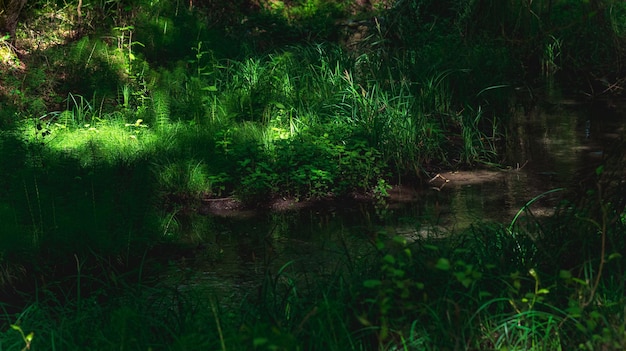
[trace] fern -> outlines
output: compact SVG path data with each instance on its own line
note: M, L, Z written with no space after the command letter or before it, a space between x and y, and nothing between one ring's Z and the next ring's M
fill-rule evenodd
M156 125L159 130L163 130L170 122L170 107L169 96L163 91L158 90L153 93L152 99Z
M72 111L66 110L62 112L61 112L58 118L58 123L64 127L66 128L69 127L74 127L75 125L74 114Z

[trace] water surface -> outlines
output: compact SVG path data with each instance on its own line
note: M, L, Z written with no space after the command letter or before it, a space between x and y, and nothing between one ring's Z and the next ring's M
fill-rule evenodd
M494 222L508 224L531 199L540 198L528 208L535 217L549 215L560 200L560 195L572 190L586 177L591 177L607 152L624 131L626 107L607 102L591 104L559 99L525 111L521 109L512 113L505 138L506 142L499 168L432 174L433 180L429 185L418 189L405 185L394 187L387 207L377 207L368 202L334 203L291 211L273 212L251 212L240 215L216 216L195 216L188 225L187 234L198 246L191 257L175 262L163 281L176 284L181 289L200 290L230 304L259 293L258 289L267 272L282 272L283 276L309 274L332 274L362 255L367 255L377 234L381 232L402 236L409 240L426 236L436 237L460 231L475 223ZM547 192L561 188L565 190L541 196Z

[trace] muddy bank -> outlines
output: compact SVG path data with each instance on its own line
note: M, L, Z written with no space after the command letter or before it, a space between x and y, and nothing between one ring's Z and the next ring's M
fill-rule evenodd
M343 198L335 198L331 197L319 199L304 200L293 197L281 197L272 199L263 204L254 205L246 204L235 197L217 198L205 198L201 200L201 204L198 209L198 213L202 215L212 215L222 217L246 218L265 212L284 212L318 208L323 209L330 209L338 207L348 207L363 203L372 203L377 200L372 193L355 193ZM501 180L505 175L507 171L491 170L473 170L469 171L450 171L438 173L429 181L424 184L399 184L391 186L385 199L386 203L391 206L395 204L408 204L417 202L427 193L433 191L441 191L447 188L452 188Z

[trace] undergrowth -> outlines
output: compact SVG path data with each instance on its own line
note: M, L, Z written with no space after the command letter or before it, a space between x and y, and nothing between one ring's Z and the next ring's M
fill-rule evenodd
M624 5L615 1L514 2L510 1L410 1L366 1L361 7L347 1L250 2L110 1L68 3L33 1L25 11L17 38L0 37L0 175L0 285L3 289L1 349L321 349L520 350L623 349L625 345L623 250L623 200L607 196L616 185L607 180L582 202L564 206L549 220L477 225L470 231L441 239L392 237L382 231L366 256L347 255L329 275L297 271L289 264L268 273L256 296L247 296L239 306L222 306L219 301L145 279L151 250L177 239L177 226L205 200L234 196L254 206L275 198L310 199L340 198L364 194L382 202L389 183L432 176L440 168L460 168L501 161L498 154L511 93L522 85L534 99L532 83L572 75L587 97L620 91L619 62L623 32ZM596 174L600 179L608 172L599 168Z
M138 261L139 268L126 272L101 260L75 258L75 273L57 284L40 287L36 299L18 313L9 313L12 306L3 303L5 330L1 335L2 344L9 350L22 348L107 349L113 347L175 349L274 349L385 350L408 349L431 350L568 350L623 349L626 341L624 311L624 259L616 247L609 244L623 239L625 221L597 222L598 227L584 225L598 220L584 209L566 206L551 218L509 225L484 223L448 237L399 236L383 231L358 255L345 243L339 243L331 252L335 259L312 270L301 270L305 257L286 262L275 270L267 270L256 291L250 291L240 299L221 300L201 286L194 288L187 284L193 273L186 273L171 279L152 279L152 268L164 259ZM579 240L591 250L574 258L566 251L558 250L563 240L554 228L561 228L568 236L568 242ZM605 203L605 211L613 210Z

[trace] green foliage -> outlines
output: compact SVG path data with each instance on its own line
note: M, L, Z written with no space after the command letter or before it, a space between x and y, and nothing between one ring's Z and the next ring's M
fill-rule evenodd
M158 129L162 129L166 128L169 124L170 120L170 109L169 96L163 92L159 91L155 91L152 95L153 110L155 115L155 123Z
M189 224L186 218L202 199L234 195L254 205L275 197L314 199L364 193L373 197L380 218L385 218L389 176L420 175L425 168L466 166L494 160L511 88L538 77L556 79L580 71L586 83L613 71L621 56L625 5L618 1L415 0L373 4L379 12L355 14L351 1L261 1L256 9L250 1L219 2L119 1L72 2L34 1L26 12L19 55L1 38L0 127L0 154L0 285L10 290L30 289L31 276L37 293L19 315L4 315L10 329L0 335L0 344L9 349L375 349L623 349L626 341L624 314L624 209L621 189L605 179L620 172L599 167L597 196L578 206L562 204L553 218L539 222L524 205L510 225L478 224L465 233L436 238L379 234L371 251L361 255L346 252L329 275L297 271L295 260L268 274L257 295L251 294L241 302L240 314L179 285L143 284L144 256L156 243L172 241ZM189 241L196 243L205 237L196 230ZM332 43L357 39L361 41L343 47Z
M307 40L323 39L333 35L334 22L343 15L347 5L346 1L335 0L331 1L311 0L302 0L286 6L284 1L271 2L270 8L270 12L282 15L287 19L289 24L293 25L299 36L306 36Z
M623 228L608 229L599 222L594 225L600 236L589 236L591 227L580 225L590 219L580 208L576 211L579 221L573 221L565 212L540 222L533 220L524 225L516 223L516 233L499 226L477 225L469 232L436 241L416 238L413 244L407 243L407 238L389 236L379 232L377 244L380 260L379 269L371 271L370 277L363 281L366 289L361 298L371 308L359 316L360 322L369 327L376 326L376 339L380 345L400 339L404 345L419 345L425 349L451 348L460 342L469 349L593 349L598 346L616 350L623 347L623 310L610 308L605 304L604 299L612 306L616 300L622 300L621 288L611 284L624 280L607 271L606 285L597 284L608 264L621 273L622 254L605 256L608 248L603 249L603 242L609 242L621 236ZM563 226L570 238L554 237L558 232L554 229ZM553 270L573 264L572 258L577 262L572 270ZM576 249L569 242L579 248L576 259L569 254ZM579 247L593 247L582 255ZM567 242L565 250L557 250Z
M170 152L208 164L219 174L227 174L232 183L220 187L234 190L239 185L238 193L244 198L248 190L262 197L277 195L276 190L302 198L372 190L389 166L398 174L419 174L424 164L460 162L473 163L490 156L495 148L490 141L488 152L482 152L486 112L478 105L475 119L456 118L461 110L475 106L475 101L461 101L456 95L485 88L479 84L462 87L459 83L466 71L464 67L447 69L448 57L437 67L427 61L459 43L442 40L430 48L398 53L399 60L385 53L388 30L379 21L374 36L381 42L359 56L332 45L291 46L267 55L222 59L217 37L227 38L229 34L209 30L201 23L204 6L197 13L163 2L151 4L149 11L130 12L122 16L112 16L115 11L140 9L145 3L130 4L115 2L84 4L112 20L105 35L82 37L66 46L55 47L43 53L65 77L61 88L68 97L66 110L40 113L46 121L45 132L71 139L75 129L60 130L70 122L101 135L105 125L116 125L120 120L139 137L156 132ZM326 27L348 9L348 2L304 2L277 4L250 17L250 24L265 17L278 21L282 15L291 31L299 28ZM202 151L202 158L177 147L184 145L172 140L171 129L192 130L200 126L208 130L203 135L210 145L215 138L209 131L232 136ZM82 159L104 157L101 146L96 143L83 149ZM483 52L473 53L471 46L466 57L452 60L456 64L470 56L483 57ZM491 118L490 132L492 141L497 119ZM51 144L60 144L58 139L46 136ZM294 157L298 159L297 169L292 169ZM195 32L198 36L185 36L184 32ZM69 54L59 60L65 49ZM506 61L494 59L505 67ZM245 136L253 129L255 135ZM462 146L455 141L463 138Z
M363 325L368 327L375 325L380 327L378 339L381 346L391 340L393 331L398 329L399 324L408 322L398 317L403 315L419 313L420 303L425 297L423 292L424 284L420 279L415 277L407 272L413 265L413 253L408 246L405 238L395 236L389 245L381 241L377 242L377 248L382 251L380 274L381 279L368 279L363 282L364 287L375 291L374 298L366 298L365 302L375 307L372 316L360 316L359 320ZM384 253L387 249L391 253Z
M317 272L299 269L299 259L289 261L273 270L268 270L257 294L252 294L225 309L221 302L206 296L201 287L187 287L183 275L176 275L174 286L135 281L136 277L149 277L149 268L158 265L158 261L125 275L107 260L97 257L87 260L78 254L74 263L76 274L66 282L44 287L40 299L15 315L5 316L24 333L14 328L0 334L0 340L11 349L21 349L32 331L31 347L44 348L52 344L70 349L87 347L100 349L112 344L142 349L148 347L171 348L202 346L211 349L243 349L255 347L261 349L389 349L397 347L429 350L452 349L458 344L469 350L500 349L547 350L560 349L621 349L624 345L624 295L623 256L607 255L602 283L596 285L598 252L580 258L582 264L572 269L545 270L545 261L560 268L567 257L556 251L537 251L533 260L523 259L525 251L514 251L521 241L499 226L482 224L469 231L436 238L389 235L380 230L371 248L356 256L344 245L344 250L332 248L334 264ZM550 238L540 231L554 224L569 224L570 218L557 214L541 226L517 220L516 224L520 233L526 232L536 246L548 245ZM572 222L568 234L586 236L586 244L595 247L599 237L589 236L586 228ZM605 232L611 240L620 236L624 229L622 224ZM500 260L516 256L530 268ZM476 250L487 243L483 238L499 243L482 251ZM54 295L53 289L66 289Z
M169 199L169 201L182 204L189 203L193 203L205 195L210 195L213 191L213 185L217 191L220 186L219 182L215 184L219 177L210 175L208 168L203 162L190 160L184 163L166 164L155 169L158 184L160 188Z

